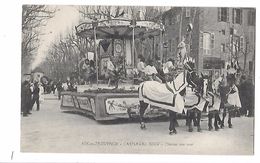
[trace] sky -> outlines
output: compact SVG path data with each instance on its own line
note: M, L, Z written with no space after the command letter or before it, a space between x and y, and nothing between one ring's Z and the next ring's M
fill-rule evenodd
M77 25L78 25L79 19L79 13L76 7L77 6L67 6L63 5L65 6L49 6L52 8L56 7L57 10L53 18L49 19L46 25L40 29L42 34L43 32L44 34L45 35L41 35L39 39L40 39L40 46L32 63L31 68L32 69L36 68L38 66L43 62L46 57L48 53L48 50L50 46L60 35L64 35L67 32L75 28L73 27Z

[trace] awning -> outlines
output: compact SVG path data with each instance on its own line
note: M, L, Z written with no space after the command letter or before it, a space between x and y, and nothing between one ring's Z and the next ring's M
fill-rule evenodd
M213 57L205 57L203 60L203 69L219 69L224 68L225 62L224 60L221 60L221 58Z
M163 29L164 31L164 25L149 21L136 21L130 20L116 19L112 19L110 20L106 20L94 22L83 23L77 26L76 27L76 33L78 36L85 37L93 38L94 28L95 27L96 27L96 31L97 39L112 38L131 38L133 34L132 30L134 25L134 37L137 38L145 38L151 36L158 36Z

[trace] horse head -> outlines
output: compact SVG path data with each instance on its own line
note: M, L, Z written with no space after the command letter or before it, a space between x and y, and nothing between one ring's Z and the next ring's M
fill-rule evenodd
M186 78L189 85L190 85L194 88L197 88L200 82L200 81L199 77L196 71L195 70L195 60L190 57L189 57L185 58L185 59L183 63L184 69L187 70L187 78Z
M206 96L210 90L211 93L212 91L213 93L213 87L212 76L210 75L204 75L202 72L199 80L198 89L198 91L201 95Z

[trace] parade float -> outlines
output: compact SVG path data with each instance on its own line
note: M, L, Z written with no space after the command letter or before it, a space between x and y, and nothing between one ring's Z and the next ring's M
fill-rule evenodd
M75 27L77 36L83 38L90 38L94 40L94 58L96 70L96 84L94 84L90 87L85 85L78 86L78 92L67 92L69 91L62 92L61 109L63 111L83 112L91 116L96 120L100 121L105 120L111 120L119 118L131 118L139 114L138 85L134 84L133 78L123 84L119 84L115 89L104 84L101 79L104 63L111 59L115 63L116 60L123 58L123 62L120 62L120 67L122 67L125 73L121 76L128 78L136 67L137 55L135 44L136 39L142 39L155 37L159 38L160 48L162 48L162 35L164 28L164 25L149 21L143 21L119 19L112 19L108 20L98 21L87 23L83 23ZM166 115L167 113L159 111L161 109L150 107L148 115L152 117L157 116ZM159 56L162 58L162 50L158 49Z

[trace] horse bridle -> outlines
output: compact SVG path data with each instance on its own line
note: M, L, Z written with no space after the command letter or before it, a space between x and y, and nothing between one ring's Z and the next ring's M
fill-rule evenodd
M193 85L194 89L195 88L199 86L191 80L192 76L191 78L192 74L193 72L194 74L194 70L192 70L188 71L190 70L187 71L189 75L189 80Z

